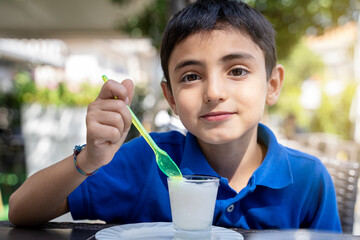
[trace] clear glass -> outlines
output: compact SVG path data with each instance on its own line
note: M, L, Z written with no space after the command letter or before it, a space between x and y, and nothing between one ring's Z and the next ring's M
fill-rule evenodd
M186 175L182 179L168 178L168 184L171 208L172 217L175 233L199 233L203 234L210 233L213 219L217 194L219 183L219 178L210 176Z

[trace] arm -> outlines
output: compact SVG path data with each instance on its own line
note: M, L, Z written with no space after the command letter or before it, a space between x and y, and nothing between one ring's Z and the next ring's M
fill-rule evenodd
M91 172L109 163L126 138L131 125L131 116L129 111L126 106L132 97L133 85L131 81L127 80L120 83L113 81L107 81L101 90L97 99L89 105L86 118L87 130L87 145L80 153L77 157L78 164L83 171L87 172ZM9 200L9 220L16 225L37 225L52 219L69 211L67 200L67 196L86 179L86 176L82 175L76 170L73 160L73 155L53 165L38 172L27 179L22 186L13 193ZM117 99L113 99L116 95Z

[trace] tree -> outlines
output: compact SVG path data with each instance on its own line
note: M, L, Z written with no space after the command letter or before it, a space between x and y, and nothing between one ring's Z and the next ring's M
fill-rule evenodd
M290 52L303 35L317 35L323 33L324 30L352 21L358 18L360 8L360 4L358 0L243 0L248 4L263 13L273 25L277 33L276 37L279 59L284 59ZM169 18L176 12L194 0L154 0L143 12L133 15L118 28L133 37L150 37L153 41L154 46L159 47L161 40L162 32ZM112 0L121 4L130 4L130 0Z
M326 30L346 23L350 21L356 21L359 14L360 4L359 0L275 0L245 0L249 5L257 9L264 14L273 25L277 33L276 37L278 48L279 59L282 59L288 55L299 40L305 35L317 35L321 34Z

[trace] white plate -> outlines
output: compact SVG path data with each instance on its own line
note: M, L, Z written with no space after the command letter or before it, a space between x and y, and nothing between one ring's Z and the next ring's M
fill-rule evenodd
M146 240L152 239L161 240L168 240L179 239L174 237L173 226L171 222L152 222L148 223L142 223L128 224L111 227L101 230L94 235L97 240ZM208 240L244 240L243 236L235 231L228 229L220 227L212 226L211 233L211 238Z

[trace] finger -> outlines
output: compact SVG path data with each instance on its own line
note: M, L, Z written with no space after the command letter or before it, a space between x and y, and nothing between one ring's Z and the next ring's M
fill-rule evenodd
M92 116L97 119L97 116L102 117L105 112L108 112L121 115L122 118L125 123L126 126L131 125L131 121L132 119L131 114L125 103L125 102L114 99L96 99L95 101L89 104L87 112L87 115Z
M124 85L118 82L113 80L110 80L105 83L104 84L98 96L98 98L103 99L112 99L116 98L126 102L128 102L130 98L129 98L128 94L127 89Z
M124 129L125 124L123 116L121 114L113 112L102 112L101 115L98 114L94 116L93 121L95 121L99 123L99 124L106 125L118 128L121 133Z
M124 135L126 135L130 128L122 119L122 115L109 112L103 112L102 116L93 113L88 115L86 119L87 125L87 135L88 139L91 139L97 143L103 143L107 141L114 143L120 141Z
M128 103L129 105L131 101L133 96L134 86L133 81L132 81L129 79L125 79L121 84L126 88L128 95L129 99L129 103Z
M93 140L90 140L96 145L101 144L107 142L113 143L114 144L120 141L123 134L119 130L118 128L112 126L95 123L92 123L95 125L88 129L88 133L87 137L89 142L89 138Z
M106 100L98 99L98 100L90 104L88 108L87 119L89 121L93 121L98 122L102 124L109 125L116 127L118 127L120 131L127 131L130 129L132 118L130 113L124 102L117 100L111 100L113 99Z
M117 99L112 99L114 98L109 99L105 99L97 98L94 102L90 103L88 107L88 113L94 111L98 112L99 111L105 111L116 112L121 114L124 112L128 112L128 110L124 101L120 101ZM100 114L102 113L97 113Z
M103 112L100 114L93 114L93 116L89 115L89 120L97 123L103 125L105 125L117 128L121 134L128 132L131 126L131 115L125 114L127 115L122 115L117 113L111 112Z

